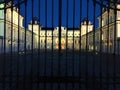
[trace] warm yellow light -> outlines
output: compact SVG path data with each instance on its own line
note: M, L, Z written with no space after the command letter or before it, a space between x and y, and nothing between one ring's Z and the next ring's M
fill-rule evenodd
M59 48L57 43L56 45L56 49L58 49Z
M61 38L61 43L64 44L65 44L65 39L63 38Z
M65 38L61 38L61 44L65 44ZM57 45L58 43L59 45L59 41L57 37L55 41Z
M61 49L65 49L65 45L63 43L61 46Z
M56 44L60 43L58 42L58 38L57 37L55 41L56 43Z

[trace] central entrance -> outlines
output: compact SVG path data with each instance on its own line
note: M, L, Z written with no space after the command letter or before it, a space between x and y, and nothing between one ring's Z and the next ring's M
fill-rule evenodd
M60 39L61 41L61 45L60 45L62 50L65 50L66 48L66 38L62 38ZM55 42L56 49L59 49L59 38L57 38L56 37Z

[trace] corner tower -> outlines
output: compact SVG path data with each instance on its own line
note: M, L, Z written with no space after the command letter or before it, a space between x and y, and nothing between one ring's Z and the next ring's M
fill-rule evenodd
M39 30L41 30L40 23L39 24L39 19L36 17L34 17L30 22L28 25L28 30L32 31L32 29L35 34L39 34Z
M86 34L92 31L93 30L93 26L92 23L87 19L89 18L84 18L81 23L81 36Z

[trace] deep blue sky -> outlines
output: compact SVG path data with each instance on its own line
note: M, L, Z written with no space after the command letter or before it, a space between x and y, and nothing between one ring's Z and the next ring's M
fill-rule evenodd
M52 27L52 15L54 16L53 18L53 25L54 27L58 26L59 19L58 18L59 14L59 10L58 9L59 5L58 1L60 0L53 0L54 2L54 15L52 13L52 0L40 0L40 18L40 22L43 27ZM68 8L69 6L68 13L68 27L73 27L73 23L75 27L78 27L80 24L80 12L82 12L82 20L85 17L87 17L87 0L82 0L82 6L82 11L80 11L80 2L81 0L68 0L69 1ZM98 26L98 22L97 17L99 14L100 10L98 5L96 5L96 17L93 16L93 1L91 0L89 0L88 7L89 7L88 12L89 10L88 15L88 17L91 22L93 23L95 17L96 23L95 22L96 26L97 28ZM66 26L67 28L67 21L66 23L67 19L66 17L67 11L67 0L63 0L62 1L62 10L61 21L62 26ZM32 4L31 0L28 0L27 7L27 23L31 21L30 20L32 19ZM38 4L38 0L33 0L34 2L34 12L33 16L36 17L38 17L39 19L39 14L38 11L39 13L38 9L39 11L38 7L39 9ZM25 4L21 5L21 13L24 17L25 15L25 5L23 5ZM75 9L73 8L74 4L73 6L73 1L75 1ZM46 14L47 16L47 25L46 22ZM73 14L74 16L74 22L73 19ZM47 6L47 11L46 8L46 4ZM75 13L75 14L73 13L74 11Z

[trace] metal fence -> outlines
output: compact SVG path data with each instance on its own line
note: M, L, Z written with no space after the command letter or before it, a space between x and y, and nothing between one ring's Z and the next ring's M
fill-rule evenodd
M120 72L119 70L120 66L120 55L120 29L120 1L118 0L1 0L0 3L0 90L120 90Z

